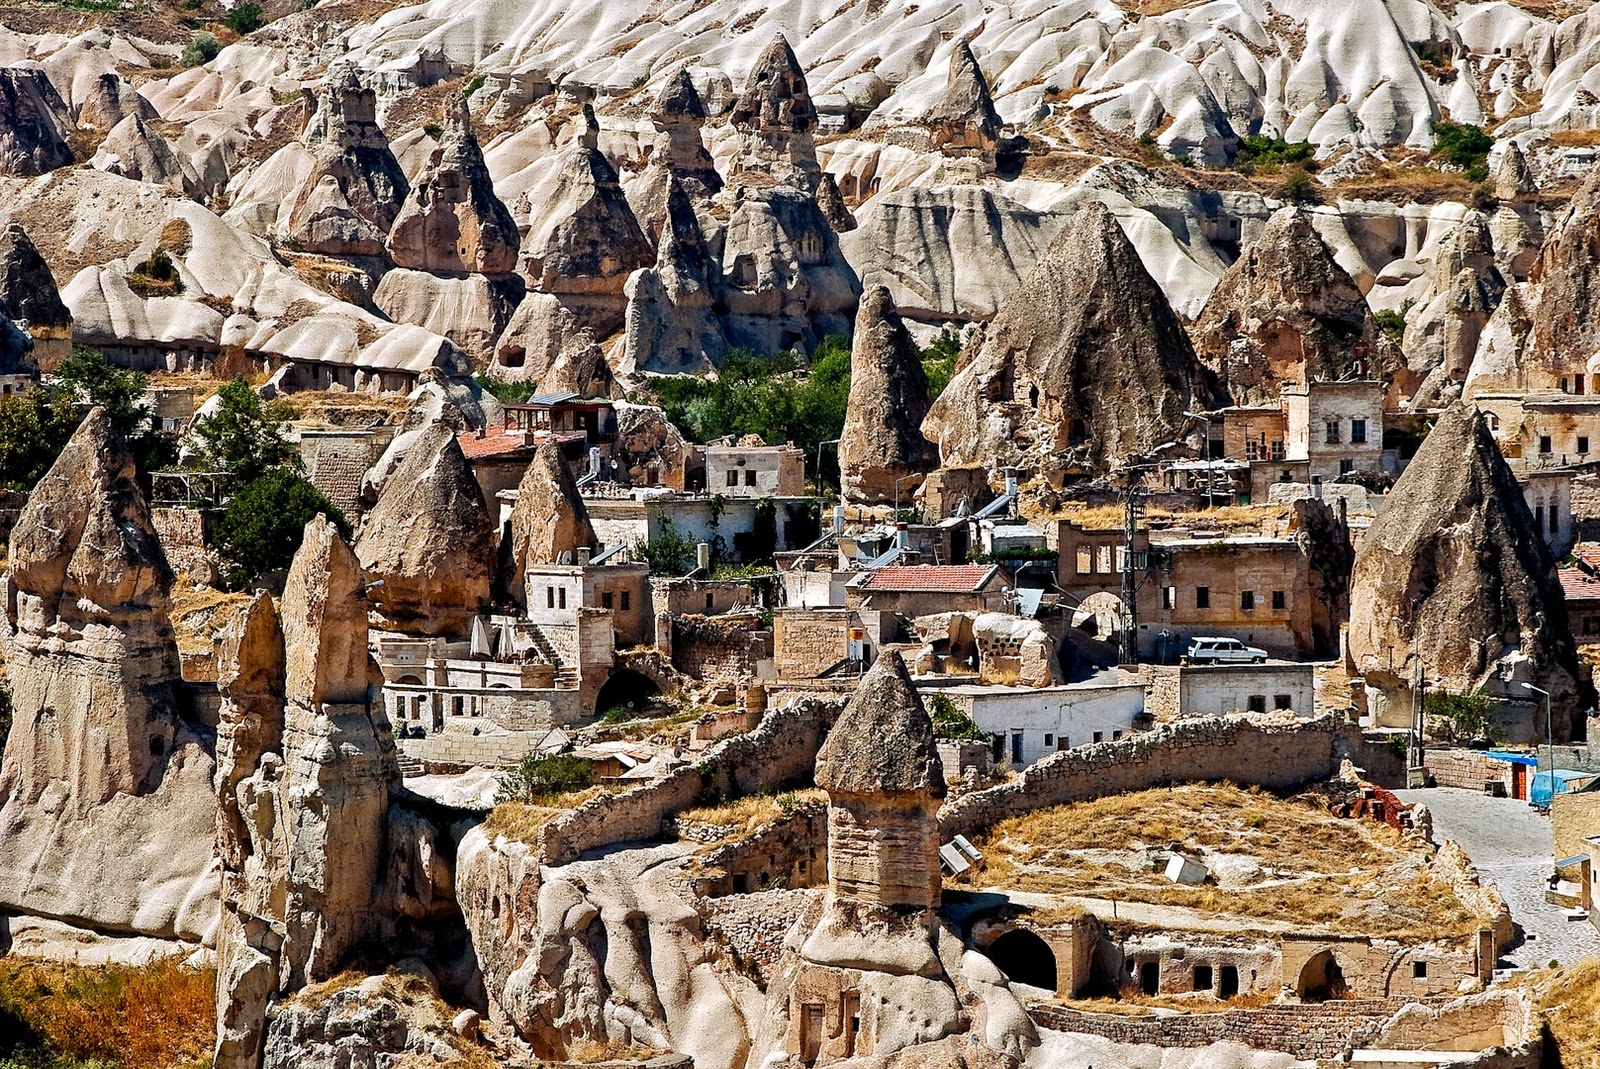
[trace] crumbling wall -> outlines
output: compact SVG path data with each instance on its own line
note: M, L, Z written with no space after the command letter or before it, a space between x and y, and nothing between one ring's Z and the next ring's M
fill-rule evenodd
M827 882L827 809L820 801L801 804L752 835L733 838L719 845L700 858L695 890L702 897L737 895L776 887L797 888L816 886Z
M728 739L709 749L699 765L684 767L650 785L596 798L540 829L537 852L545 865L570 863L587 851L612 844L650 838L660 834L668 816L705 800L749 794L764 788L774 788L809 777L818 749L842 706L836 702L810 701L768 713L754 731Z
M1197 781L1226 781L1288 791L1337 774L1341 756L1363 748L1359 733L1327 716L1305 721L1255 717L1225 717L1184 720L1119 740L1058 752L1030 766L1020 777L1002 785L956 798L940 809L940 837L977 832L1004 819L1044 808L1168 784Z
M672 619L671 651L673 668L695 680L733 683L754 678L754 661L768 652L765 634L758 636L759 623L746 616L724 619L695 615L686 615Z

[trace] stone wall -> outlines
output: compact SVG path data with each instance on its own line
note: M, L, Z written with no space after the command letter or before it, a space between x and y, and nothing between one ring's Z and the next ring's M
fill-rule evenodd
M682 674L696 680L733 682L755 678L755 661L771 656L771 634L760 629L759 618L753 615L727 618L687 615L671 619L672 666Z
M534 750L547 733L545 729L525 732L516 731L476 736L468 734L446 733L434 734L421 739L397 739L397 745L403 756L421 762L428 770L476 766L493 767L510 767L524 755Z
M1552 822L1555 860L1592 853L1592 847L1583 840L1588 836L1600 835L1600 792L1584 792L1557 794L1552 801Z
M565 864L598 847L658 836L668 816L694 805L809 781L817 752L842 707L842 703L811 701L768 713L754 731L722 741L707 751L700 764L682 768L651 784L591 800L540 830L537 849L542 863L549 865Z
M1185 720L1111 742L1077 747L1045 758L1008 783L951 800L940 812L940 836L947 841L957 833L970 835L1004 819L1044 808L1173 783L1226 780L1285 792L1337 774L1341 757L1349 754L1359 765L1366 749L1359 732L1326 716L1307 721L1256 717L1229 717Z
M762 985L774 974L782 951L784 937L804 910L819 898L823 892L809 889L793 890L776 889L756 893L735 895L716 899L708 904L705 925L708 940L725 945L735 966Z
M205 512L191 508L166 507L151 509L151 519L161 545L174 572L203 581L209 582L215 573L214 563L206 544L207 524Z
M1504 784L1507 795L1512 793L1512 765L1507 762L1494 760L1478 752L1465 749L1427 749L1425 757L1425 765L1431 778L1441 787L1453 787L1481 791L1487 781L1497 781Z
M825 884L827 877L827 809L820 801L800 805L752 835L727 841L705 854L699 861L699 874L695 889L702 898L738 895L774 887L801 888Z
M1352 1048L1371 1044L1391 1018L1412 1001L1402 998L1334 1001L1320 1004L1281 1004L1259 1009L1221 1011L1217 1013L1137 1017L1089 1013L1058 1007L1038 1005L1029 1008L1036 1025L1053 1030L1087 1034L1126 1044L1144 1044L1165 1048L1198 1048L1221 1042L1235 1042L1254 1049L1285 1052L1301 1059L1332 1059ZM1443 1006L1445 999L1426 1002L1429 1009Z
M855 615L845 611L819 611L802 609L779 611L774 619L774 658L778 678L791 680L813 678L846 657L848 628Z

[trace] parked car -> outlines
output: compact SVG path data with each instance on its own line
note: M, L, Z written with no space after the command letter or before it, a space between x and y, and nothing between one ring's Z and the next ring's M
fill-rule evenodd
M1194 664L1250 663L1263 664L1269 659L1266 651L1256 647L1248 646L1235 639L1220 637L1198 637L1190 641L1187 651L1188 660Z

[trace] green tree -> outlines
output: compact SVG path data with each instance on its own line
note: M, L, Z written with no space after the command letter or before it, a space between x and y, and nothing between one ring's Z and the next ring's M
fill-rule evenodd
M280 467L260 475L235 494L217 524L214 544L226 563L224 582L230 589L240 589L257 578L288 567L301 543L305 525L319 513L327 516L348 539L351 527L339 509L297 471Z
M968 714L959 709L949 697L943 694L935 693L929 696L925 703L934 725L936 737L943 739L989 741L991 737L989 733L983 732Z
M230 30L242 35L251 33L266 23L261 7L252 0L244 0L229 11L224 20L225 24Z
M40 387L21 394L13 394L0 399L0 483L7 489L29 491L49 469L79 423L80 415L70 397L63 391L49 387Z
M1307 170L1302 165L1289 172L1280 187L1278 196L1291 204L1306 205L1319 203L1321 198L1314 181Z
M928 382L930 397L936 398L942 393L955 372L963 344L963 337L950 327L944 327L927 348L922 350L923 369Z
M1479 126L1441 120L1433 124L1435 140L1433 155L1463 169L1472 182L1482 182L1488 175L1487 156L1493 145L1493 138Z
M555 755L541 756L530 753L524 755L516 765L500 776L496 801L532 804L551 796L587 789L594 782L594 770L590 763L572 755Z
M180 66L187 68L202 65L209 62L219 54L222 48L221 42L211 33L202 31L195 34L180 56Z
M1468 743L1483 740L1493 744L1503 740L1504 734L1500 727L1491 717L1492 699L1481 689L1453 695L1443 691L1433 691L1426 694L1424 701L1424 713L1430 720L1429 726L1432 733L1449 741Z
M73 397L104 409L114 427L131 443L147 425L148 417L140 402L147 390L147 378L144 373L121 368L111 363L100 352L84 347L75 347L72 356L59 366L55 376L57 384Z
M648 541L637 543L632 547L632 557L648 564L651 576L674 577L683 575L689 568L696 555L696 544L693 539L679 531L670 519L664 519L658 533Z
M274 468L300 468L300 456L284 433L282 422L271 415L255 391L243 377L236 377L219 390L220 408L195 426L193 433L200 462L209 470L230 473L241 484L251 483Z

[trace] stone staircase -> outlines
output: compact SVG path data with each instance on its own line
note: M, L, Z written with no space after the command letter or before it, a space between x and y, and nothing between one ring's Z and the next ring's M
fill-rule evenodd
M556 687L566 689L575 689L579 684L579 673L575 667L567 663L538 625L529 623L522 628L522 632L530 641L533 652L545 663L555 666L557 670L555 680Z

